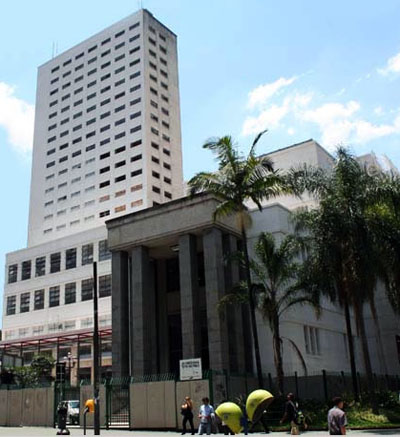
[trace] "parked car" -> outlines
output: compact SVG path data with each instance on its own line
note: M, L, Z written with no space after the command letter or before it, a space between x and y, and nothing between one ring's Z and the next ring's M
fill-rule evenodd
M79 425L80 405L80 401L78 400L69 400L65 402L69 403L68 404L68 411L67 415L68 423L72 425Z

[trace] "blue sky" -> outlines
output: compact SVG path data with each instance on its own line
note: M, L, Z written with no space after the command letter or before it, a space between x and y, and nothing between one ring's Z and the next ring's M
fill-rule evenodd
M396 0L363 0L324 2L311 0L297 1L246 0L214 1L170 0L143 0L142 4L178 35L184 168L185 179L200 169L212 169L215 165L210 154L200 148L207 137L232 134L245 149L255 133L267 127L270 131L260 143L259 152L265 152L313 137L331 151L339 143L346 144L359 154L373 150L378 154L386 154L400 167L400 2ZM53 43L57 43L59 53L136 10L140 1L71 0L67 2L15 0L3 3L0 21L0 194L3 207L0 221L0 285L4 280L4 261L5 253L25 246L28 215L31 140L36 87L36 68L51 57Z

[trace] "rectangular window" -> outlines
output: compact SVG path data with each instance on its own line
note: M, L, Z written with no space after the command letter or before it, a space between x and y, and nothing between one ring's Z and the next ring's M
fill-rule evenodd
M30 306L30 293L28 292L24 293L23 292L20 296L20 313L22 313L29 312Z
M54 286L56 287L50 287L49 290L49 307L55 307L60 305L60 287L58 286Z
M26 280L31 278L31 261L30 260L22 262L22 280Z
M81 285L81 300L84 301L90 300L93 299L93 280L91 279L85 279L87 280L82 280Z
M40 257L36 258L35 263L35 275L36 277L43 276L45 275L46 263L46 257L44 256L42 257Z
M93 244L91 243L82 246L82 265L85 265L93 263Z
M320 344L319 329L314 327L306 326L304 326L303 329L305 345L306 353L312 355L321 355Z
M44 309L44 289L40 289L42 290L36 290L34 293L34 310L39 310Z
M103 181L105 182L101 182L99 185L99 188L103 188L110 185L110 181Z
M59 251L58 253L54 253L50 255L50 273L53 273L60 272L61 264L61 254Z
M99 243L98 250L99 248L99 261L104 261L110 259L111 259L111 253L108 249L108 241L106 240L100 240Z
M121 152L125 151L126 147L124 146L122 146L116 149L115 150L115 154L121 153Z
M12 264L14 265L9 265L8 270L8 284L17 282L18 266L17 264Z
M142 174L142 169L139 169L131 172L131 177L134 177Z
M160 194L160 188L156 187L157 186L152 186L152 191L158 194Z
M131 158L131 162L134 162L139 160L142 159L142 155L141 154L137 154L139 155L136 155L132 157Z
M66 269L69 269L76 268L77 250L76 248L74 248L66 250Z
M132 148L136 147L142 144L142 141L140 140L138 140L133 142L130 144L131 149Z
M12 315L16 314L16 296L14 295L12 296L8 296L7 298L6 315Z
M71 304L76 302L76 284L74 281L73 283L69 283L65 284L65 304Z
M99 277L99 296L100 298L104 297L111 296L111 275L105 275Z
M108 210L104 210L106 211L101 211L99 214L99 216L100 218L105 217L110 215L110 211Z
M115 178L115 183L117 183L122 181L126 179L126 176L125 175L121 175L121 176Z

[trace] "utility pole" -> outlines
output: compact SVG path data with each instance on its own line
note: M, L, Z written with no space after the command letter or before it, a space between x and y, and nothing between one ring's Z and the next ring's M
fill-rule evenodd
M100 435L100 411L99 388L99 341L98 318L98 306L97 283L97 263L93 261L93 299L94 319L93 342L93 364L94 386L94 435Z

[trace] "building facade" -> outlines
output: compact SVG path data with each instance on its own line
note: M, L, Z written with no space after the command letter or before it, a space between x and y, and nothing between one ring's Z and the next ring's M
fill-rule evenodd
M70 353L75 359L75 376L90 377L91 346L87 336L93 325L93 289L92 262L98 261L100 305L100 328L104 331L103 352L105 369L110 367L111 357L109 331L111 327L111 263L107 245L107 233L104 223L106 219L162 203L182 196L182 160L178 71L177 60L177 36L147 11L142 9L93 36L40 66L38 74L27 248L7 254L4 296L3 341L16 352L23 355L27 364L37 351L50 354L60 361Z
M39 67L37 89L28 239L29 247L99 226L108 218L182 196L182 169L180 115L177 61L177 43L175 35L144 9L104 30Z

